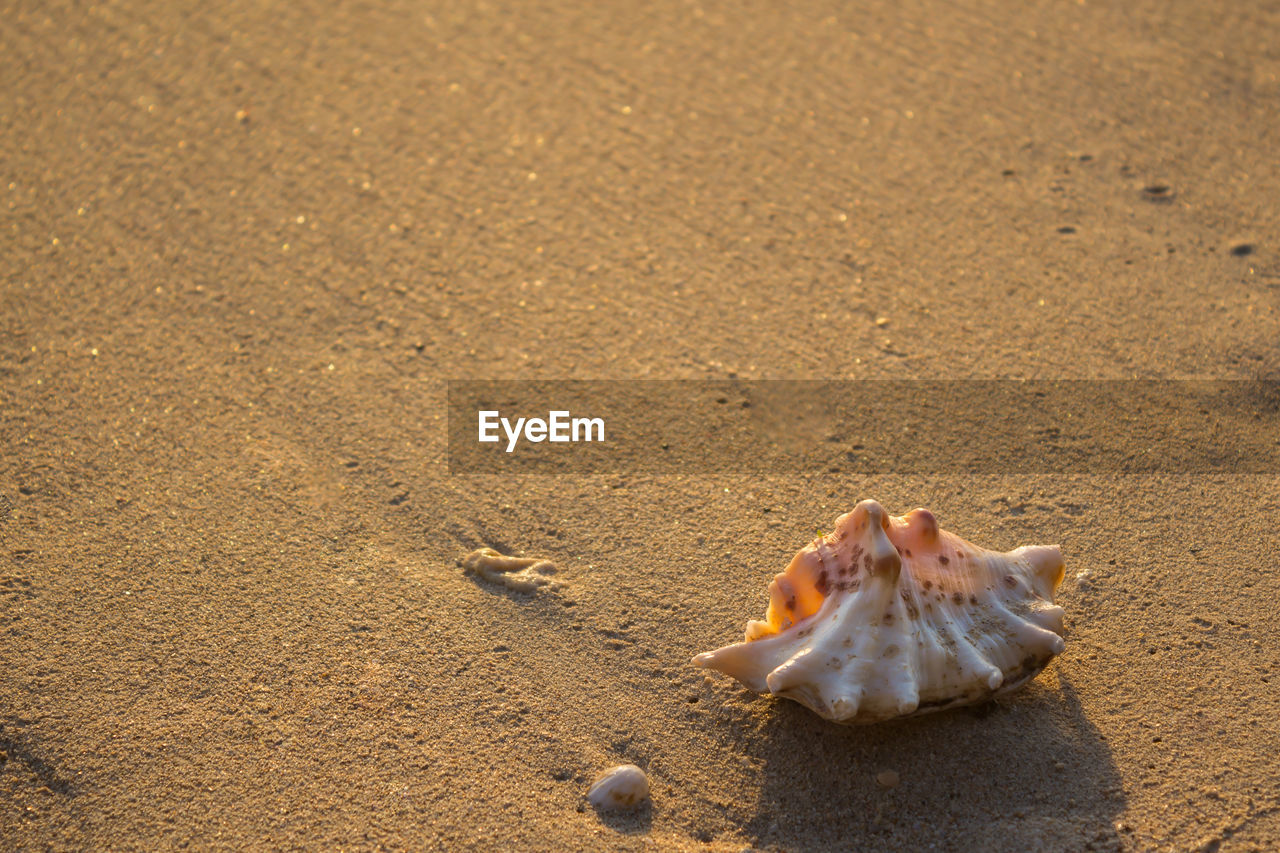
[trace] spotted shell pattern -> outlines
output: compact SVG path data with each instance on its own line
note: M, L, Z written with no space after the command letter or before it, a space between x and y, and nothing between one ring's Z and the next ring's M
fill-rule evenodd
M940 529L932 512L919 508L901 517L890 516L879 503L867 499L835 521L835 530L804 547L769 586L770 602L765 618L748 622L745 641L694 657L693 663L732 676L757 693L793 699L836 723L869 723L974 703L1018 688L1039 673L1064 648L1063 610L1052 602L1065 570L1058 546L1024 546L1007 553L990 552Z

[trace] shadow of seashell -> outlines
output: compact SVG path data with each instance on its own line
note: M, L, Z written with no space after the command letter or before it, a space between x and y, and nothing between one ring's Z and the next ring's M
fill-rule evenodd
M743 829L756 847L794 849L844 849L854 839L861 850L927 849L954 850L1015 849L1121 849L1126 846L1114 823L1125 807L1122 784L1108 745L1088 718L1070 682L1052 669L1018 695L927 718L906 718L871 727L848 727L825 721L790 703L774 703L760 727L760 735L743 743L747 754L761 765L762 781L753 817ZM896 774L897 784L887 791L876 777L887 770ZM872 811L865 807L869 800L880 804ZM974 812L973 803L983 803L982 812Z

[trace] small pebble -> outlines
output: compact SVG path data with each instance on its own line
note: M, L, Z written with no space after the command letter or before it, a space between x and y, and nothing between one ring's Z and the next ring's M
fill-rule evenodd
M605 810L621 810L637 808L649 800L649 787L646 775L638 766L627 764L611 768L599 777L591 787L587 798L594 808Z
M899 774L895 771L891 770L886 770L876 774L876 780L879 785L885 788L894 788L899 784L900 780Z

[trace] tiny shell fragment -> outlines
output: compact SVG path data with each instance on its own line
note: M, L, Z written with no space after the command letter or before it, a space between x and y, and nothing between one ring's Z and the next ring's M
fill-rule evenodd
M588 798L593 807L603 810L621 810L637 808L649 799L649 785L645 774L637 765L626 764L612 768L599 777L589 790Z
M793 699L835 723L869 723L978 702L1015 689L1030 680L1064 647L1064 612L1052 602L1065 570L1058 546L1025 546L1006 553L989 552L939 528L934 515L924 508L893 518L876 501L866 500L835 521L835 530L804 547L770 585L770 603L764 620L749 621L745 641L694 657L693 664L727 673L758 693Z
M491 548L485 547L472 552L458 562L463 568L490 582L501 584L517 592L532 593L542 586L550 586L553 590L559 586L549 576L555 573L555 567L550 561L534 558L521 558L503 555Z

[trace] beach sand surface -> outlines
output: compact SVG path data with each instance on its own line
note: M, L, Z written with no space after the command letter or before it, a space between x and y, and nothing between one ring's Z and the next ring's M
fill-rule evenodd
M1280 477L1225 467L1118 474L1095 470L872 473L841 469L629 473L625 447L616 470L568 476L449 474L446 452L446 380L464 378L1276 378L1280 373L1280 174L1276 173L1280 12L1273 4L1217 2L763 2L188 2L17 0L0 12L0 490L10 507L0 526L0 846L7 849L802 850L1272 850L1280 848L1280 649L1274 625L1280 582ZM1067 650L1027 687L994 703L868 727L843 727L689 665L690 656L737 640L791 554L864 497L896 514L927 505L946 528L990 549L1060 542L1066 560ZM480 546L554 561L558 586L525 596L464 573L456 561ZM596 774L623 762L646 769L653 801L635 814L596 814L584 796ZM1251 400L1258 431L1277 430L1275 403Z

